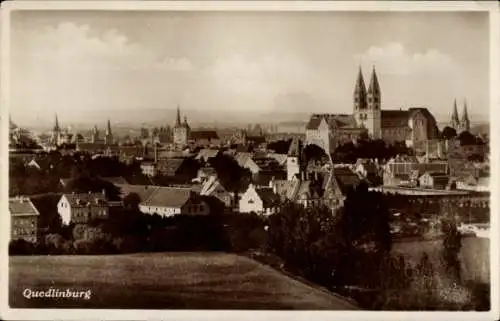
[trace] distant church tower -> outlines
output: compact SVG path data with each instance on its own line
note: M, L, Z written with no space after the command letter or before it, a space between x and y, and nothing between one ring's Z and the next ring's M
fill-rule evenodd
M188 143L190 132L190 128L187 122L187 117L184 118L184 122L182 124L181 122L181 116L179 107L177 107L177 114L176 121L175 125L173 129L174 143L176 147L176 149L180 149L187 145Z
M59 125L57 113L55 116L55 124L52 131L52 141L55 145L59 145L61 142L61 129Z
M467 103L465 99L464 101L463 112L460 124L460 127L461 131L470 131L470 122L468 114L467 105Z
M300 170L301 166L300 162L301 150L301 144L300 140L294 137L291 142L287 156L286 163L287 176L287 180L292 180L300 177Z
M360 66L354 90L354 116L358 125L358 126L366 128L371 138L376 139L380 139L382 135L381 134L381 92L380 87L376 73L375 68L373 68L370 82L368 90L366 89L361 68Z
M108 118L107 125L107 126L104 139L105 140L105 144L113 144L113 136L110 123L110 121Z
M92 128L91 137L91 142L94 143L98 143L100 138L99 135L99 131L96 125L95 125L93 129Z
M454 103L451 118L450 123L450 127L455 129L458 132L460 128L459 129L460 125L458 114L457 105L457 103L455 98Z

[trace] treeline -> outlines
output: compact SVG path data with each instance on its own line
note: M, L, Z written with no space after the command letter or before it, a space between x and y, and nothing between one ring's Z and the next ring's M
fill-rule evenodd
M380 161L385 161L395 157L398 155L413 155L414 151L406 146L404 142L396 142L393 144L388 144L384 141L380 139L377 140L361 139L357 143L349 142L339 145L335 150L332 156L334 161L340 163L355 163L359 159L377 159Z
M141 174L140 163L133 163L129 165L123 163L116 157L91 158L90 156L85 154L63 155L57 152L38 154L33 158L40 168L33 166L27 166L27 161L20 158L11 157L9 163L9 196L22 195L28 195L63 192L64 188L61 184L60 179L75 178L80 176L95 177L114 177L121 176L127 179L144 182L149 181Z
M105 220L95 220L85 224L71 224L67 226L62 226L58 229L54 227L35 244L20 240L10 242L10 255L53 254L114 254L144 252L175 251L218 251L239 252L266 247L266 243L264 226L266 221L254 214L242 214L198 216L192 216L180 215L172 217L162 217L156 214L152 215L144 214L135 209L127 209L110 213L110 217Z

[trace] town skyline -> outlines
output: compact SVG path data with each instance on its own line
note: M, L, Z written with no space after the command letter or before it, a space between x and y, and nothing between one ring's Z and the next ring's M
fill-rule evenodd
M258 122L259 115L289 115L319 112L352 113L352 96L357 69L361 66L366 81L375 65L381 83L383 108L392 109L425 106L435 114L439 121L446 121L456 98L460 113L465 98L473 122L477 116L489 117L488 54L488 17L481 13L434 13L332 12L319 13L185 12L134 12L98 13L66 12L21 12L12 14L11 114L20 124L52 123L56 112L62 122L93 122L92 113L101 119L110 117L118 122L130 123L141 110L170 114L179 105L193 121L208 120L212 114L237 117L240 112L246 120L250 114ZM467 47L461 41L469 38ZM204 116L198 120L195 111ZM145 21L133 25L130 21ZM396 28L400 23L406 28ZM355 29L356 39L351 37Z

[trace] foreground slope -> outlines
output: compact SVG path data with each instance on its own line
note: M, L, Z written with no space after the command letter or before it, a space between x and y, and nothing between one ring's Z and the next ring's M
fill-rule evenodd
M156 253L109 256L30 256L10 258L9 300L12 308L45 308L49 307L151 309L267 309L350 310L356 308L350 301L320 289L314 288L246 257L231 254L213 253ZM81 291L92 290L92 295L90 300L61 298L57 299L27 299L23 297L23 289L46 290L52 288L62 291L68 289Z

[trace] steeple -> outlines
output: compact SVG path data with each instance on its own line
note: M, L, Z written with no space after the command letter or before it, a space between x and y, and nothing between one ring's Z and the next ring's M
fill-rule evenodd
M457 108L457 102L455 98L451 117L450 126L455 129L458 129L459 125L460 125Z
M381 93L377 75L376 72L375 67L373 66L370 83L369 86L367 93L367 106L369 110L376 111L380 111L381 109Z
M464 101L463 112L460 124L461 129L464 131L469 131L470 129L470 122L468 114L467 106L467 102L464 98Z
M107 124L106 135L110 135L112 134L110 122L110 119L108 119Z
M177 115L176 122L176 126L180 126L181 124L181 120L180 109L178 105L177 108Z
M60 132L60 128L58 120L58 117L56 113L55 116L55 124L53 130L55 132Z
M380 88L377 75L376 72L374 65L372 68L372 71L370 83L368 90L368 94L379 95L380 95Z
M366 88L362 72L362 69L360 65L354 91L354 101L355 109L365 109L366 107Z

